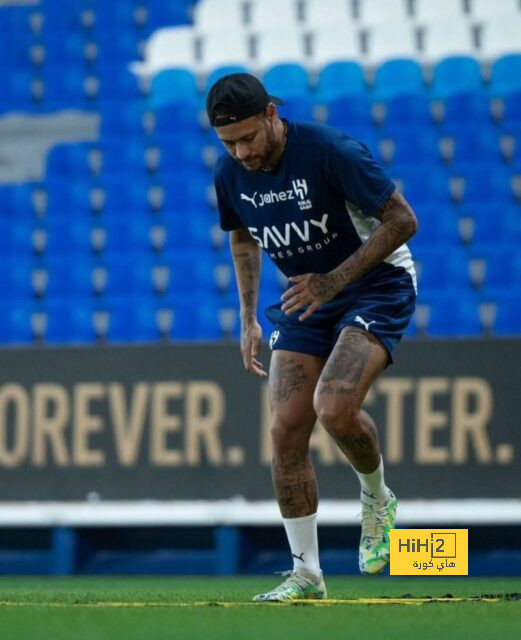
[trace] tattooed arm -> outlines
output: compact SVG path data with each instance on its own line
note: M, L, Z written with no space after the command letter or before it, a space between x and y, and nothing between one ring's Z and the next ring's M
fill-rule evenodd
M322 305L330 300L341 290L358 279L378 264L416 233L418 224L416 217L410 206L396 189L391 196L378 211L373 214L381 223L362 246L331 272L323 274L306 274L289 278L294 285L284 293L282 310L289 314L309 305L299 319L304 320Z
M261 259L261 252L260 248L246 229L241 228L230 232L230 244L240 301L241 329L241 351L245 368L249 372L263 378L267 376L263 366L257 359L262 339L262 330L257 320L257 306Z

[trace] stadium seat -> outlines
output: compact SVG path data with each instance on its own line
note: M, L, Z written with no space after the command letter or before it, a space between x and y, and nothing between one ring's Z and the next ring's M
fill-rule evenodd
M148 20L146 25L149 32L153 31L162 27L168 27L176 25L184 25L190 23L190 7L193 3L193 0L163 0L160 2L149 2L147 6L147 14Z
M86 143L66 144L59 144L52 147L48 152L46 162L46 174L49 178L54 176L58 178L67 176L82 177L89 177L96 174L96 164L93 159L93 150L95 154L95 147L91 142Z
M514 53L509 55L505 55L497 59L492 66L489 91L492 96L499 97L506 97L511 93L521 92L521 53Z
M197 79L188 69L178 68L160 70L153 78L149 99L149 104L152 109L159 109L169 104L190 103L196 103L198 99Z
M503 101L503 109L501 121L501 125L506 131L510 128L516 128L521 131L521 90L504 96Z
M403 23L407 23L409 19L408 14L408 5L407 0L386 0L386 2L381 2L381 0L361 0L357 5L357 20L365 27L371 26L375 24L381 24L385 22L389 24Z
M100 131L100 137L123 135L144 135L152 132L154 122L151 112L143 99L124 101L100 101L100 114L101 118Z
M280 64L271 67L266 71L263 77L263 83L270 94L283 97L284 100L293 98L293 99L302 97L306 98L310 96L309 78L306 69L298 64Z
M473 293L461 291L455 291L450 293L441 293L429 298L430 306L430 316L426 334L434 337L467 337L483 335L484 331L479 315L479 299Z
M432 0L416 0L412 3L413 9L413 18L416 23L423 25L429 24L433 22L438 22L443 20L447 21L462 18L464 17L464 4L463 0L453 0L450 2L432 2Z
M422 251L427 250L427 257L430 249L443 249L449 253L461 246L461 242L457 226L458 215L453 205L443 204L422 203L418 208L416 212L419 222L419 227L417 232L408 242L413 253L413 257L420 256Z
M271 28L256 32L255 37L255 55L252 64L259 70L265 70L269 67L277 64L294 63L301 64L305 59L305 44L303 35L300 30L289 30L281 28L277 21L277 28Z
M422 48L421 57L424 62L431 64L435 64L444 58L464 56L469 57L475 55L476 52L473 37L472 28L465 17L460 19L445 19L429 23L422 25ZM436 3L441 6L447 3Z
M514 197L509 172L502 167L494 164L486 165L478 165L474 166L471 164L464 167L460 165L453 177L464 180L462 193L456 195L454 191L452 192L455 200L469 206L485 202L490 203L499 203L506 206L510 205L514 203Z
M410 165L404 166L394 165L388 172L393 180L398 180L400 188L407 199L421 214L421 207L426 203L436 202L441 207L445 207L451 203L448 175L445 169L426 165L422 167Z
M519 53L519 34L521 31L521 11L516 14L509 14L491 17L484 22L481 28L481 40L480 53L483 58L490 60L494 60L501 56L512 54Z
M474 126L486 127L492 125L492 119L489 98L483 91L470 91L466 93L455 93L447 95L442 104L442 108L441 123L443 128L454 128L462 126L468 126L470 122Z
M322 68L318 76L317 97L317 102L328 105L334 99L350 96L354 96L367 93L367 87L362 66L356 62L352 61L339 61L328 64Z
M315 106L312 97L302 97L298 98L284 98L284 105L278 107L278 111L281 117L285 118L291 121L311 121L315 119Z
M374 127L371 111L371 100L364 94L356 95L344 96L329 100L327 104L327 112L326 121L329 125L350 131L351 130L372 131Z
M228 65L220 66L212 70L208 75L206 79L204 91L203 92L205 96L213 84L218 80L224 76L229 74L236 73L246 73L250 70L243 64L238 65Z
M287 31L296 30L300 23L300 18L298 4L297 0L263 0L251 3L249 7L248 26L252 31L260 31L273 28L275 17L277 26L283 28Z
M323 0L308 0L304 4L304 13L305 25L307 29L315 29L324 27L329 28L333 28L339 24L349 24L353 19L353 6L350 0L328 0L327 11L324 10L324 5Z
M479 63L474 57L463 56L453 56L447 57L437 63L433 70L431 89L431 95L433 99L445 99L453 94L484 93L480 67Z
M387 149L381 148L381 153L384 160L388 165L397 165L401 167L411 166L416 168L419 159L432 169L435 169L437 164L441 167L441 158L438 146L438 138L435 132L431 129L406 127L404 128L393 128L386 129L385 134L388 138L381 139L386 140L388 145Z
M206 33L214 31L223 31L227 29L239 31L244 30L246 23L246 5L244 0L201 0L194 5L193 12L193 24L198 33Z
M494 2L490 2L490 0L470 0L469 6L470 16L473 21L485 21L498 16L514 16L520 13L521 11L518 0L494 0Z
M362 57L361 39L359 30L350 23L344 23L340 22L328 27L316 27L311 33L311 44L310 65L315 69L320 70L327 65L338 62L345 62L349 61L353 62L360 61Z
M385 101L395 96L403 94L420 93L424 88L422 69L418 62L412 59L402 59L400 60L389 60L381 64L376 70L375 74L373 95L374 99Z
M131 62L129 69L140 77L151 78L156 74L165 69L184 67L193 68L196 62L196 45L195 32L191 26L164 27L153 33L146 42L144 49L144 60Z
M429 130L433 125L433 119L431 113L431 106L429 98L425 91L421 91L416 93L406 93L393 96L386 100L383 124L386 129L401 128L410 127L416 130L420 128Z
M415 28L408 22L394 22L392 29L387 22L381 23L374 25L368 30L367 37L368 42L365 58L368 63L375 66L392 59L415 59L418 55L418 48L416 32Z
M496 293L494 300L497 305L497 312L493 329L493 334L499 336L518 336L521 331L521 291L519 287L507 290L501 290Z
M461 123L449 126L444 126L442 130L442 134L448 141L452 141L453 147L450 152L443 155L449 160L452 167L452 171L456 172L461 168L465 169L468 165L472 169L476 163L477 159L491 163L492 164L501 162L501 152L498 133L496 129L490 125L488 126L470 121L473 124L467 125Z
M230 25L222 31L212 31L201 36L200 41L200 46L201 50L200 57L197 62L197 69L204 74L208 74L217 68L223 66L236 66L243 65L248 66L252 63L251 50L250 35L243 30L239 30L235 33L233 39L230 35Z

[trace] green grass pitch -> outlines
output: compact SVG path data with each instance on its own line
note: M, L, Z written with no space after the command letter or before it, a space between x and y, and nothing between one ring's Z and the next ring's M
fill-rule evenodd
M251 595L275 586L278 577L196 578L175 577L41 578L0 578L0 637L9 640L102 640L121 638L128 640L199 639L209 640L334 639L338 638L402 640L497 639L521 639L521 578L390 578L336 577L326 580L331 600L323 603L272 604L251 602Z

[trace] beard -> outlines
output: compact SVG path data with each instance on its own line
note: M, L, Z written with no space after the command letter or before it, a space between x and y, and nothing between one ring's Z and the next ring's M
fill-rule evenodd
M277 155L278 148L275 131L267 129L265 149L263 153L251 157L249 160L245 161L237 160L247 171L268 171L274 168L275 164L274 160Z

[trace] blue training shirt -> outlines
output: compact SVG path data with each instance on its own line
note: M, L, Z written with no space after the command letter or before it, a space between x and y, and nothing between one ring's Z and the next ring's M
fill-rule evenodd
M248 171L228 154L222 156L216 165L215 182L221 226L225 231L246 227L252 237L286 276L330 272L358 249L380 223L373 215L388 199L395 189L394 184L374 160L366 146L343 132L326 125L288 122L286 147L277 167L272 172ZM398 276L408 271L415 285L416 279L411 255L405 243L362 278L364 282L395 269Z

